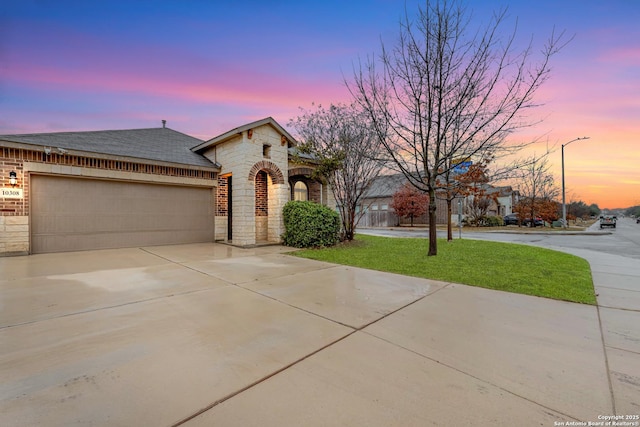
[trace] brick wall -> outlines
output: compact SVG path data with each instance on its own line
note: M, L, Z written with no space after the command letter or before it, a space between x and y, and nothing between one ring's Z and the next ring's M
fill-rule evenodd
M216 195L216 216L228 216L228 176L223 177L218 177L218 185Z
M9 181L9 173L15 170L17 177L16 189L22 189L23 199L0 198L0 255L24 254L29 252L30 173L42 173L97 178L126 179L169 184L179 184L202 185L204 181L211 181L217 178L217 172L169 166L149 164L118 160L102 159L65 154L52 153L48 155L42 151L8 147L0 147L0 187L11 188Z
M256 217L268 216L268 188L267 173L264 171L260 171L256 174L255 183L255 213Z
M29 172L24 169L25 162L68 166L74 168L85 168L129 172L150 175L160 175L176 177L214 180L217 174L211 171L195 170L184 168L138 163L133 162L91 158L72 155L62 155L54 153L48 155L42 151L28 150L5 147L0 147L0 186L9 188L9 171L16 171L18 182L16 187L23 190L24 199L6 199L0 198L0 216L29 216Z
M29 200L28 181L25 177L22 157L14 150L0 149L0 186L3 188L12 188L9 182L9 173L15 170L17 177L17 184L15 188L23 190L24 199L6 199L0 198L0 216L24 216L28 215L29 207Z

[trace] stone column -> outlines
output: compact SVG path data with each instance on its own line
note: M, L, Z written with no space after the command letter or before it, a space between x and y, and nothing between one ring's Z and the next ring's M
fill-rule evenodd
M268 237L268 241L271 242L277 243L281 242L281 236L284 232L284 225L282 211L285 204L289 201L290 195L290 189L288 184L275 184L269 186L269 214Z

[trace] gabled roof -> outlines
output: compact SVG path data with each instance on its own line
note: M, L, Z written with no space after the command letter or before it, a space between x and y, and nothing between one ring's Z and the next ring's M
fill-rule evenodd
M0 140L44 147L56 148L111 155L205 167L215 168L220 166L190 150L195 144L202 144L201 140L165 127L144 129L46 133L13 135L0 135Z
M391 197L404 185L408 182L406 178L403 174L394 174L392 175L379 175L373 180L363 195L364 198L376 198Z
M263 119L249 123L231 130L215 137L205 142L193 147L191 151L197 152L222 143L250 129L254 129L264 125L268 125L274 128L278 132L286 137L290 144L295 145L295 138L291 135L271 117L268 117Z
M401 189L408 181L403 174L393 174L391 175L379 175L372 181L369 187L365 192L363 196L365 198L377 198L392 197L394 193ZM489 184L481 184L482 188L489 194L496 194L498 197L509 196L514 193L514 192L511 186L505 186L495 187Z
M301 152L298 148L299 147L289 147L288 150L288 155L290 159L295 159L299 158L302 161L312 163L319 163L319 162L316 156L312 154L306 153Z
M490 194L496 194L498 198L499 197L511 196L514 192L512 187L510 186L502 186L496 187L489 185L487 185L487 192Z

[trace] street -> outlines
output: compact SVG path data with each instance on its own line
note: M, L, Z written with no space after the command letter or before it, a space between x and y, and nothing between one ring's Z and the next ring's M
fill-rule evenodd
M473 238L477 239L530 244L557 249L561 248L568 249L583 249L631 258L640 259L640 224L636 224L635 219L623 218L617 220L616 228L604 228L601 235L598 221L587 230L588 234L563 234L552 232L544 234L494 233L463 233L463 238Z
M629 218L622 218L617 220L617 227L600 230L598 222L594 223L585 233L551 231L547 228L537 228L531 233L529 229L510 226L504 227L504 231L481 232L476 229L463 228L462 238L529 244L556 249L583 249L631 258L640 259L640 224L636 224L635 219ZM421 228L410 229L408 227L402 230L395 229L358 229L357 233L391 237L428 237L428 230ZM446 238L446 231L438 230L438 238ZM456 227L453 235L454 239L459 239L459 232Z

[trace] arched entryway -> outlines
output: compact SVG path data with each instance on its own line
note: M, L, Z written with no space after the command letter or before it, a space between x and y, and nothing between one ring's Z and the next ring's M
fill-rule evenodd
M282 209L288 198L288 189L281 171L274 163L267 161L262 161L255 164L251 170L249 176L254 183L255 219L255 239L256 243L271 242L279 242L283 231L282 220Z

